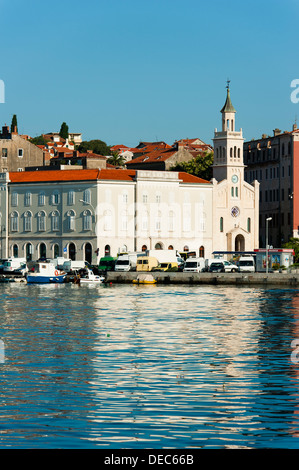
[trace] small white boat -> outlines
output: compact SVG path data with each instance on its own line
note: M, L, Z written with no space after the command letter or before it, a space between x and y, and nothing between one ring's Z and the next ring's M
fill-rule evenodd
M27 276L27 283L63 283L66 277L66 273L57 269L56 265L49 263L37 263L34 268L34 272L28 272L26 278Z
M92 270L87 268L86 268L84 274L78 278L78 281L81 286L81 284L90 283L100 283L104 282L105 278L104 276L101 276L94 274Z

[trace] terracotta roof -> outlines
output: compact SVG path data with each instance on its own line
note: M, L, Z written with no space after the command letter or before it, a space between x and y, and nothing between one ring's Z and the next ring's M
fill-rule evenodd
M137 163L161 161L165 161L177 152L178 151L174 149L170 147L170 148L165 149L161 148L157 148L151 151L145 153L127 162L126 165L130 165L131 164L133 165Z
M100 169L64 170L41 170L17 172L9 172L9 178L12 183L25 183L52 182L75 181L109 180L120 181L133 181L136 174L136 170L129 170L106 168L108 169ZM195 183L200 184L205 183L210 184L210 182L184 172L179 172L179 179L181 179L183 183Z

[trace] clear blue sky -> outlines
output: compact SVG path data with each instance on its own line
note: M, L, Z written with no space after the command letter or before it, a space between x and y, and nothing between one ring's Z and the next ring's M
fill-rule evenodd
M1 24L0 30L1 46L0 78L5 82L5 103L0 104L0 125L10 124L13 113L17 115L20 133L36 136L42 133L59 130L62 122L67 122L70 131L83 133L83 140L100 139L110 145L119 144L134 146L140 141L162 140L172 144L176 139L198 137L211 144L215 127L220 128L221 120L220 110L226 99L226 81L229 76L232 102L237 111L236 126L242 128L246 140L259 137L264 133L272 135L273 129L290 130L297 114L299 124L299 105L291 102L291 80L299 78L299 63L297 57L299 6L298 0L223 1L179 0L68 0L45 2L38 0L0 0Z

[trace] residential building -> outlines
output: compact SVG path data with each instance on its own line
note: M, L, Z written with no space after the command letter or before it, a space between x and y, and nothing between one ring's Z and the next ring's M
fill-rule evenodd
M299 131L294 123L292 131L281 132L279 129L275 129L272 136L264 134L260 139L252 140L244 143L244 162L246 166L245 175L245 180L250 183L255 179L260 182L259 222L260 230L260 247L266 247L266 224L268 224L268 244L276 247L280 247L292 237L299 237L299 168L297 162L299 158Z
M22 171L29 166L38 166L47 165L49 160L48 154L25 138L21 137L17 132L10 132L9 127L4 125L0 134L0 172L13 171Z
M235 117L236 111L231 102L229 85L228 84L226 102L221 110L222 118L222 128L220 132L215 129L213 143L214 141L213 190L213 245L214 251L252 251L259 246L258 228L259 218L259 184L256 179L250 184L244 180L243 143L242 129L236 132Z

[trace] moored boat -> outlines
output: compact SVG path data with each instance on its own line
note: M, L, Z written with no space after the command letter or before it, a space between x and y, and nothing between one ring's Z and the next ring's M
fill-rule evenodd
M34 268L34 272L28 272L26 278L27 276L27 283L63 283L66 277L66 273L58 269L54 264L48 263L37 263Z
M99 276L101 275L94 274L92 270L88 268L85 268L84 270L84 274L80 275L77 279L77 281L81 286L81 284L92 283L100 283L104 282L105 278L104 276Z
M136 279L135 278L132 282L136 284L156 284L157 281L156 280L151 274L139 274Z

